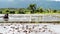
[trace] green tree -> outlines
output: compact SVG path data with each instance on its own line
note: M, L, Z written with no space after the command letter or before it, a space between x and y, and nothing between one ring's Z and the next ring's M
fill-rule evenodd
M53 10L54 13L58 12L56 11L58 10Z
M2 14L2 11L0 11L0 14Z
M47 9L47 13L51 13L51 9Z
M43 8L39 8L38 10L40 13L44 12Z
M31 13L34 13L36 9L36 4L30 4L28 8L29 9L31 10Z
M19 10L19 14L25 14L24 8L20 8Z
M6 9L4 13L6 14L7 12L9 15L9 10Z
M9 10L6 10L6 12L9 12Z
M15 11L13 10L8 11L11 13L9 14L15 14Z

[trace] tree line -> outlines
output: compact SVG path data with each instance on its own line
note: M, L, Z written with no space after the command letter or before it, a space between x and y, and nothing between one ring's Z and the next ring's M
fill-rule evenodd
M26 8L0 8L0 14L4 14L8 13L11 14L35 14L48 13L60 13L60 10L56 10L48 9L41 8L40 6L38 9L36 4L31 4Z

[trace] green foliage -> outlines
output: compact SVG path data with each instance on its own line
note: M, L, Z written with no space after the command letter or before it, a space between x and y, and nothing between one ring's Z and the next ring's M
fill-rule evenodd
M28 8L29 9L30 9L32 14L35 12L36 8L36 4L30 4Z
M53 13L56 13L57 11L58 10L53 10Z
M25 14L25 12L24 8L20 8L19 10L19 14Z
M60 10L56 10L48 9L44 9L40 7L40 9L39 7L38 9L36 4L31 4L26 8L0 8L0 14L7 14L5 13L12 14L37 14L50 13L60 13Z
M0 14L2 14L2 11L0 11Z
M42 8L40 9L39 10L40 13L44 12Z
M15 14L15 11L9 11L10 14Z
M7 8L5 11L4 9L4 14L9 13L9 10Z

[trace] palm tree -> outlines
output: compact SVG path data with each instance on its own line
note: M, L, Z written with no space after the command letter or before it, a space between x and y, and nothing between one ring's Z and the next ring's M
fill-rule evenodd
M29 9L31 10L31 13L34 13L36 9L36 4L30 4L28 8Z

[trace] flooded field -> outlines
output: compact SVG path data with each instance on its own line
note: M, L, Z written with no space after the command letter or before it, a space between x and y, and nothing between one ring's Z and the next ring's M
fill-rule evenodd
M60 34L60 30L59 32L60 28L60 24L47 23L0 23L0 34ZM54 15L56 14L52 15L44 15L38 14L40 15L34 14L35 15L31 14L17 14L19 15L15 14L9 14L9 18L8 21L18 21L16 22L21 21L38 21L36 22L41 21L60 21L60 15L59 14L57 15L58 14ZM3 22L4 21L3 17L0 17L0 22ZM4 14L1 14L0 16L4 16Z
M48 23L37 23L39 24L35 23L0 23L0 34L60 34L60 24L56 24Z
M60 15L58 14L49 15L39 14L9 14L9 20L7 21L37 21L35 22L44 21L60 21ZM4 21L3 17L1 17L0 20L0 21ZM0 14L0 16L5 16L4 15L4 14Z

